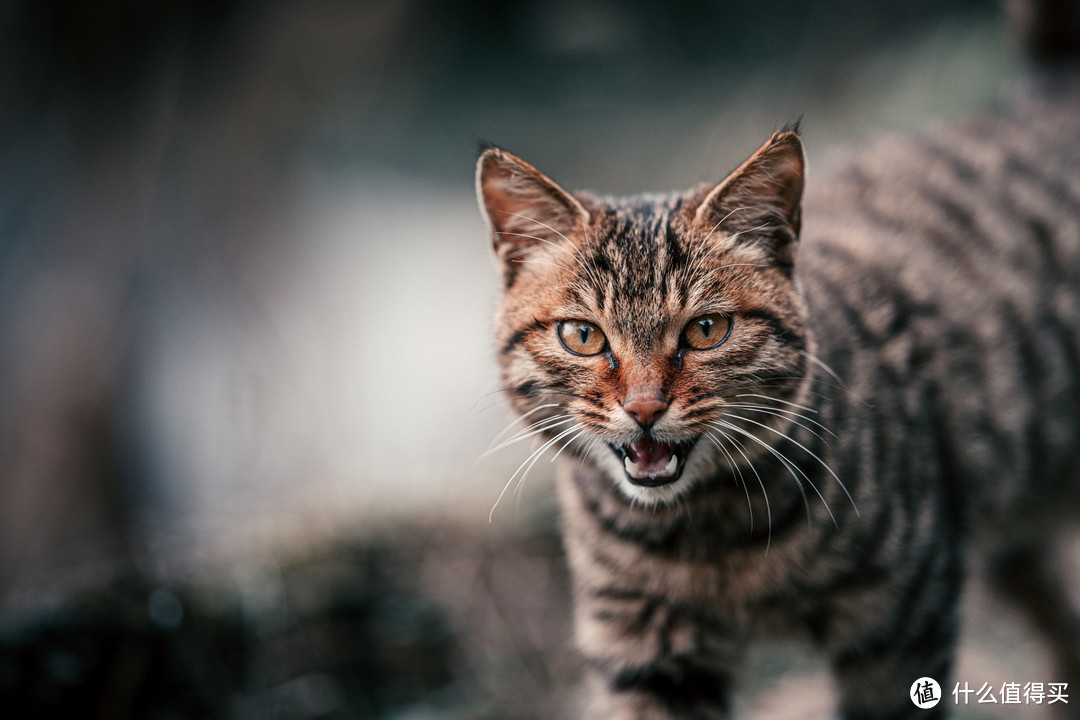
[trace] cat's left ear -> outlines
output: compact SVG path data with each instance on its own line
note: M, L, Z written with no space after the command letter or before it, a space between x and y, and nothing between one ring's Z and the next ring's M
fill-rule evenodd
M800 205L804 186L805 160L802 143L797 130L778 131L749 158L706 196L694 213L693 223L697 232L718 242L754 242L762 245L778 265L790 267L794 261L796 243L800 230Z
M584 232L589 220L589 214L579 201L525 161L499 148L487 148L478 159L476 183L481 208L490 228L494 253L499 261L505 282L509 286L523 263L533 256L549 252L553 248L572 242Z

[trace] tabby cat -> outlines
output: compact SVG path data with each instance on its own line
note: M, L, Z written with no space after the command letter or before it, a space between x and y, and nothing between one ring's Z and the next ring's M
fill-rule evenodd
M958 629L957 606L970 547L989 547L1000 586L1031 606L1036 623L1059 641L1056 680L1080 692L1080 623L1057 592L1046 549L1080 501L1080 115L1075 104L1030 105L992 118L865 147L807 185L799 128L787 126L722 181L675 194L616 199L565 191L530 165L498 147L484 149L478 163L478 191L504 287L495 322L502 380L524 429L560 455L558 487L576 599L576 639L591 674L587 718L726 718L745 648L757 638L803 637L828 659L839 691L839 714L847 718L945 717ZM946 699L930 711L917 708L910 694L915 679L937 678Z

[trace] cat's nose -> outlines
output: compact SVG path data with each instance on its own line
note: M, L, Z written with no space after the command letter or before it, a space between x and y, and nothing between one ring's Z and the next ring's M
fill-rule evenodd
M642 393L638 394L632 393L623 405L624 410L633 417L642 427L648 427L654 424L659 417L669 406L666 400L662 395L651 393Z

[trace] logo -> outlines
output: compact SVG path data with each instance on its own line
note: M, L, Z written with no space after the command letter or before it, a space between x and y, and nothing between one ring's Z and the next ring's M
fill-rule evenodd
M927 677L921 677L912 684L910 694L913 703L920 709L929 709L934 707L941 701L941 689L939 685L933 678Z

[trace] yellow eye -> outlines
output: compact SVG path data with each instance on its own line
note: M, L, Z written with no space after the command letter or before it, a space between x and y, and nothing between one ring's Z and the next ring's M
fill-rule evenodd
M606 348L606 339L602 332L594 325L588 322L579 320L564 320L559 323L558 328L559 339L564 348L575 355L590 356L598 354Z
M711 313L695 319L688 324L682 334L682 341L685 346L694 349L708 349L719 345L726 339L731 328L731 317L718 313Z

